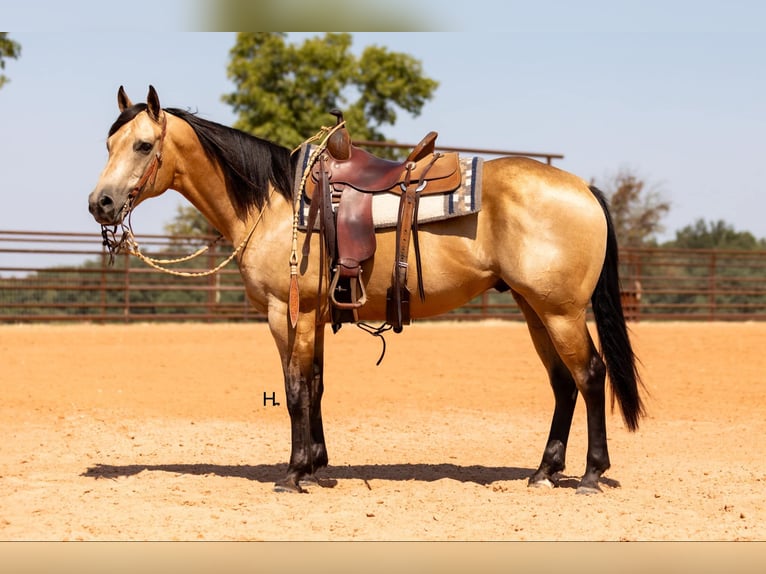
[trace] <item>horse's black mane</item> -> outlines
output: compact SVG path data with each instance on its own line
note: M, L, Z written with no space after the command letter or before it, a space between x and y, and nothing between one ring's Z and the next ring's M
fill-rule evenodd
M242 131L203 119L191 112L175 108L165 108L164 111L186 121L194 130L208 156L219 164L223 171L228 190L239 213L244 214L253 206L260 208L268 201L269 183L288 200L292 199L293 191L294 163L298 157L292 157L289 149L269 141L253 136ZM111 127L109 131L109 137L141 112L147 110L147 104L143 103L134 105L124 110Z

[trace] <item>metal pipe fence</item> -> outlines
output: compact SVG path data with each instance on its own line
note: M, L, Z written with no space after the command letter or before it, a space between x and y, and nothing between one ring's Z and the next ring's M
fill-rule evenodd
M71 321L114 322L179 321L260 321L266 318L248 304L236 264L231 262L218 273L207 277L181 278L158 272L126 254L117 255L112 265L98 233L61 233L22 231L0 231L0 323ZM651 248L636 248L621 250L622 301L628 320L766 320L766 251L736 251ZM492 318L523 320L511 294L490 290L458 309L433 319L472 320ZM214 237L145 235L137 237L143 251L153 256L171 258L187 255ZM179 266L184 272L199 272L212 268L231 253L232 246L224 242L215 245L204 255Z

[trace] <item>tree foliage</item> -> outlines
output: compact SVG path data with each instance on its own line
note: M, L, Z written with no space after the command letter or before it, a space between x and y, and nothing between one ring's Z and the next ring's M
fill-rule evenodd
M379 128L385 124L392 125L396 122L399 109L417 116L426 102L432 97L438 83L424 75L420 62L407 54L392 52L381 46L367 46L359 56L351 52L352 36L347 33L327 33L321 37L308 38L301 45L287 44L285 32L238 33L227 73L235 85L235 91L222 97L239 116L235 127L289 147L295 147L317 132L321 126L333 123L329 111L335 107L342 110L351 134L355 139L381 141L385 139Z
M627 169L620 169L617 173L609 178L604 186L603 191L609 199L612 218L614 223L619 245L623 247L636 247L651 244L655 241L656 234L664 230L661 221L670 209L670 203L664 200L656 186L650 187L634 173Z
M13 58L15 59L19 57L21 53L21 46L9 37L7 32L0 32L0 70L5 70L5 58ZM9 81L6 75L0 72L0 88Z
M676 231L676 236L674 240L666 243L667 247L702 249L736 249L749 250L766 248L766 239L757 240L752 233L736 231L733 226L722 220L708 222L703 219L699 219L694 223Z
M173 220L163 226L165 231L169 236L176 238L184 237L184 240L177 239L173 244L188 244L195 245L200 242L191 239L192 236L206 236L218 233L213 227L200 213L195 207L189 204L182 204L177 207L176 214Z
M300 46L286 43L286 33L240 33L230 53L229 75L237 89L223 98L239 116L234 127L291 148L295 147L335 121L328 111L336 107L342 110L350 132L355 139L381 141L386 139L380 131L381 126L395 124L400 109L416 116L433 94L439 83L424 76L420 62L408 55L391 51L379 46L367 46L358 57L351 52L352 36L347 33L328 33L323 36L306 39ZM175 219L165 226L169 233L182 235L211 232L204 219L194 208L183 206L178 209Z
M259 0L255 2L244 2L240 0L217 0L213 2L207 2L206 29L213 31L241 30L256 31L282 30L303 31L329 30L344 31L375 31L384 32L393 30L405 32L442 30L445 25L445 10L432 10L434 6L406 3L406 14L401 11L402 3L378 2L360 2L356 0L324 0L320 2L308 0Z

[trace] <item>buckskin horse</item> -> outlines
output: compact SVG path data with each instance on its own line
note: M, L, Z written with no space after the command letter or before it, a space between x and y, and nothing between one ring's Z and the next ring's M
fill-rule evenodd
M567 444L578 393L582 394L586 408L588 438L585 470L577 488L578 493L600 492L600 476L610 467L606 428L605 380L608 373L613 404L617 400L627 429L635 431L645 410L640 391L642 386L621 305L616 237L604 194L574 175L526 157L502 157L484 162L482 206L478 213L419 225L425 298L412 298L409 311L414 320L440 314L460 306L490 288L510 290L526 320L534 346L548 374L555 401L550 431L538 469L529 477L529 486L555 486L556 474L564 469ZM315 472L328 464L321 410L325 332L330 318L327 282L320 277L322 251L319 234L311 236L309 261L304 257L297 275L287 270L295 267L295 153L284 147L176 108L161 108L156 90L150 86L146 103L133 104L121 86L117 97L120 114L107 134L108 161L89 197L89 210L103 229L123 223L133 208L171 188L184 195L236 249L236 257L250 303L265 314L281 358L291 430L291 452L286 476L275 484L276 490L302 492L301 485L317 480ZM359 321L385 321L387 296L397 244L394 229L377 232L375 255L361 266L367 302L356 310ZM601 350L596 348L585 320L591 304ZM302 294L296 302L294 290Z

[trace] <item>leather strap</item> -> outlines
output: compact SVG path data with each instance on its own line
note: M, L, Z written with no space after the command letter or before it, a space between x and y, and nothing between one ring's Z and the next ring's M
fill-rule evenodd
M315 197L310 203L306 229L306 233L302 250L302 254L304 258L308 256L310 251L310 240L314 230L316 223L320 201L320 197Z
M407 281L408 261L410 238L412 237L415 249L416 265L419 295L423 301L425 296L423 284L419 244L417 236L417 208L421 192L427 183L425 176L440 156L440 154L435 154L422 173L421 182L418 186L410 185L413 163L409 162L406 167L405 181L403 185L404 191L401 195L396 236L396 244L397 248L392 279L392 301L393 307L391 317L395 322L391 323L395 332L400 332L404 323L409 323L409 318L404 317L402 311L403 292L407 289Z
M329 182L328 174L325 163L326 159L324 153L319 157L320 173L320 204L319 208L320 224L320 229L325 241L327 248L327 255L330 261L334 263L336 258L336 231L333 208L332 207L332 188Z
M162 150L166 133L167 121L166 115L162 114L161 130L157 146L157 150L142 176L132 190L128 193L128 200L131 207L135 201L140 195L151 178L153 186L162 161Z

